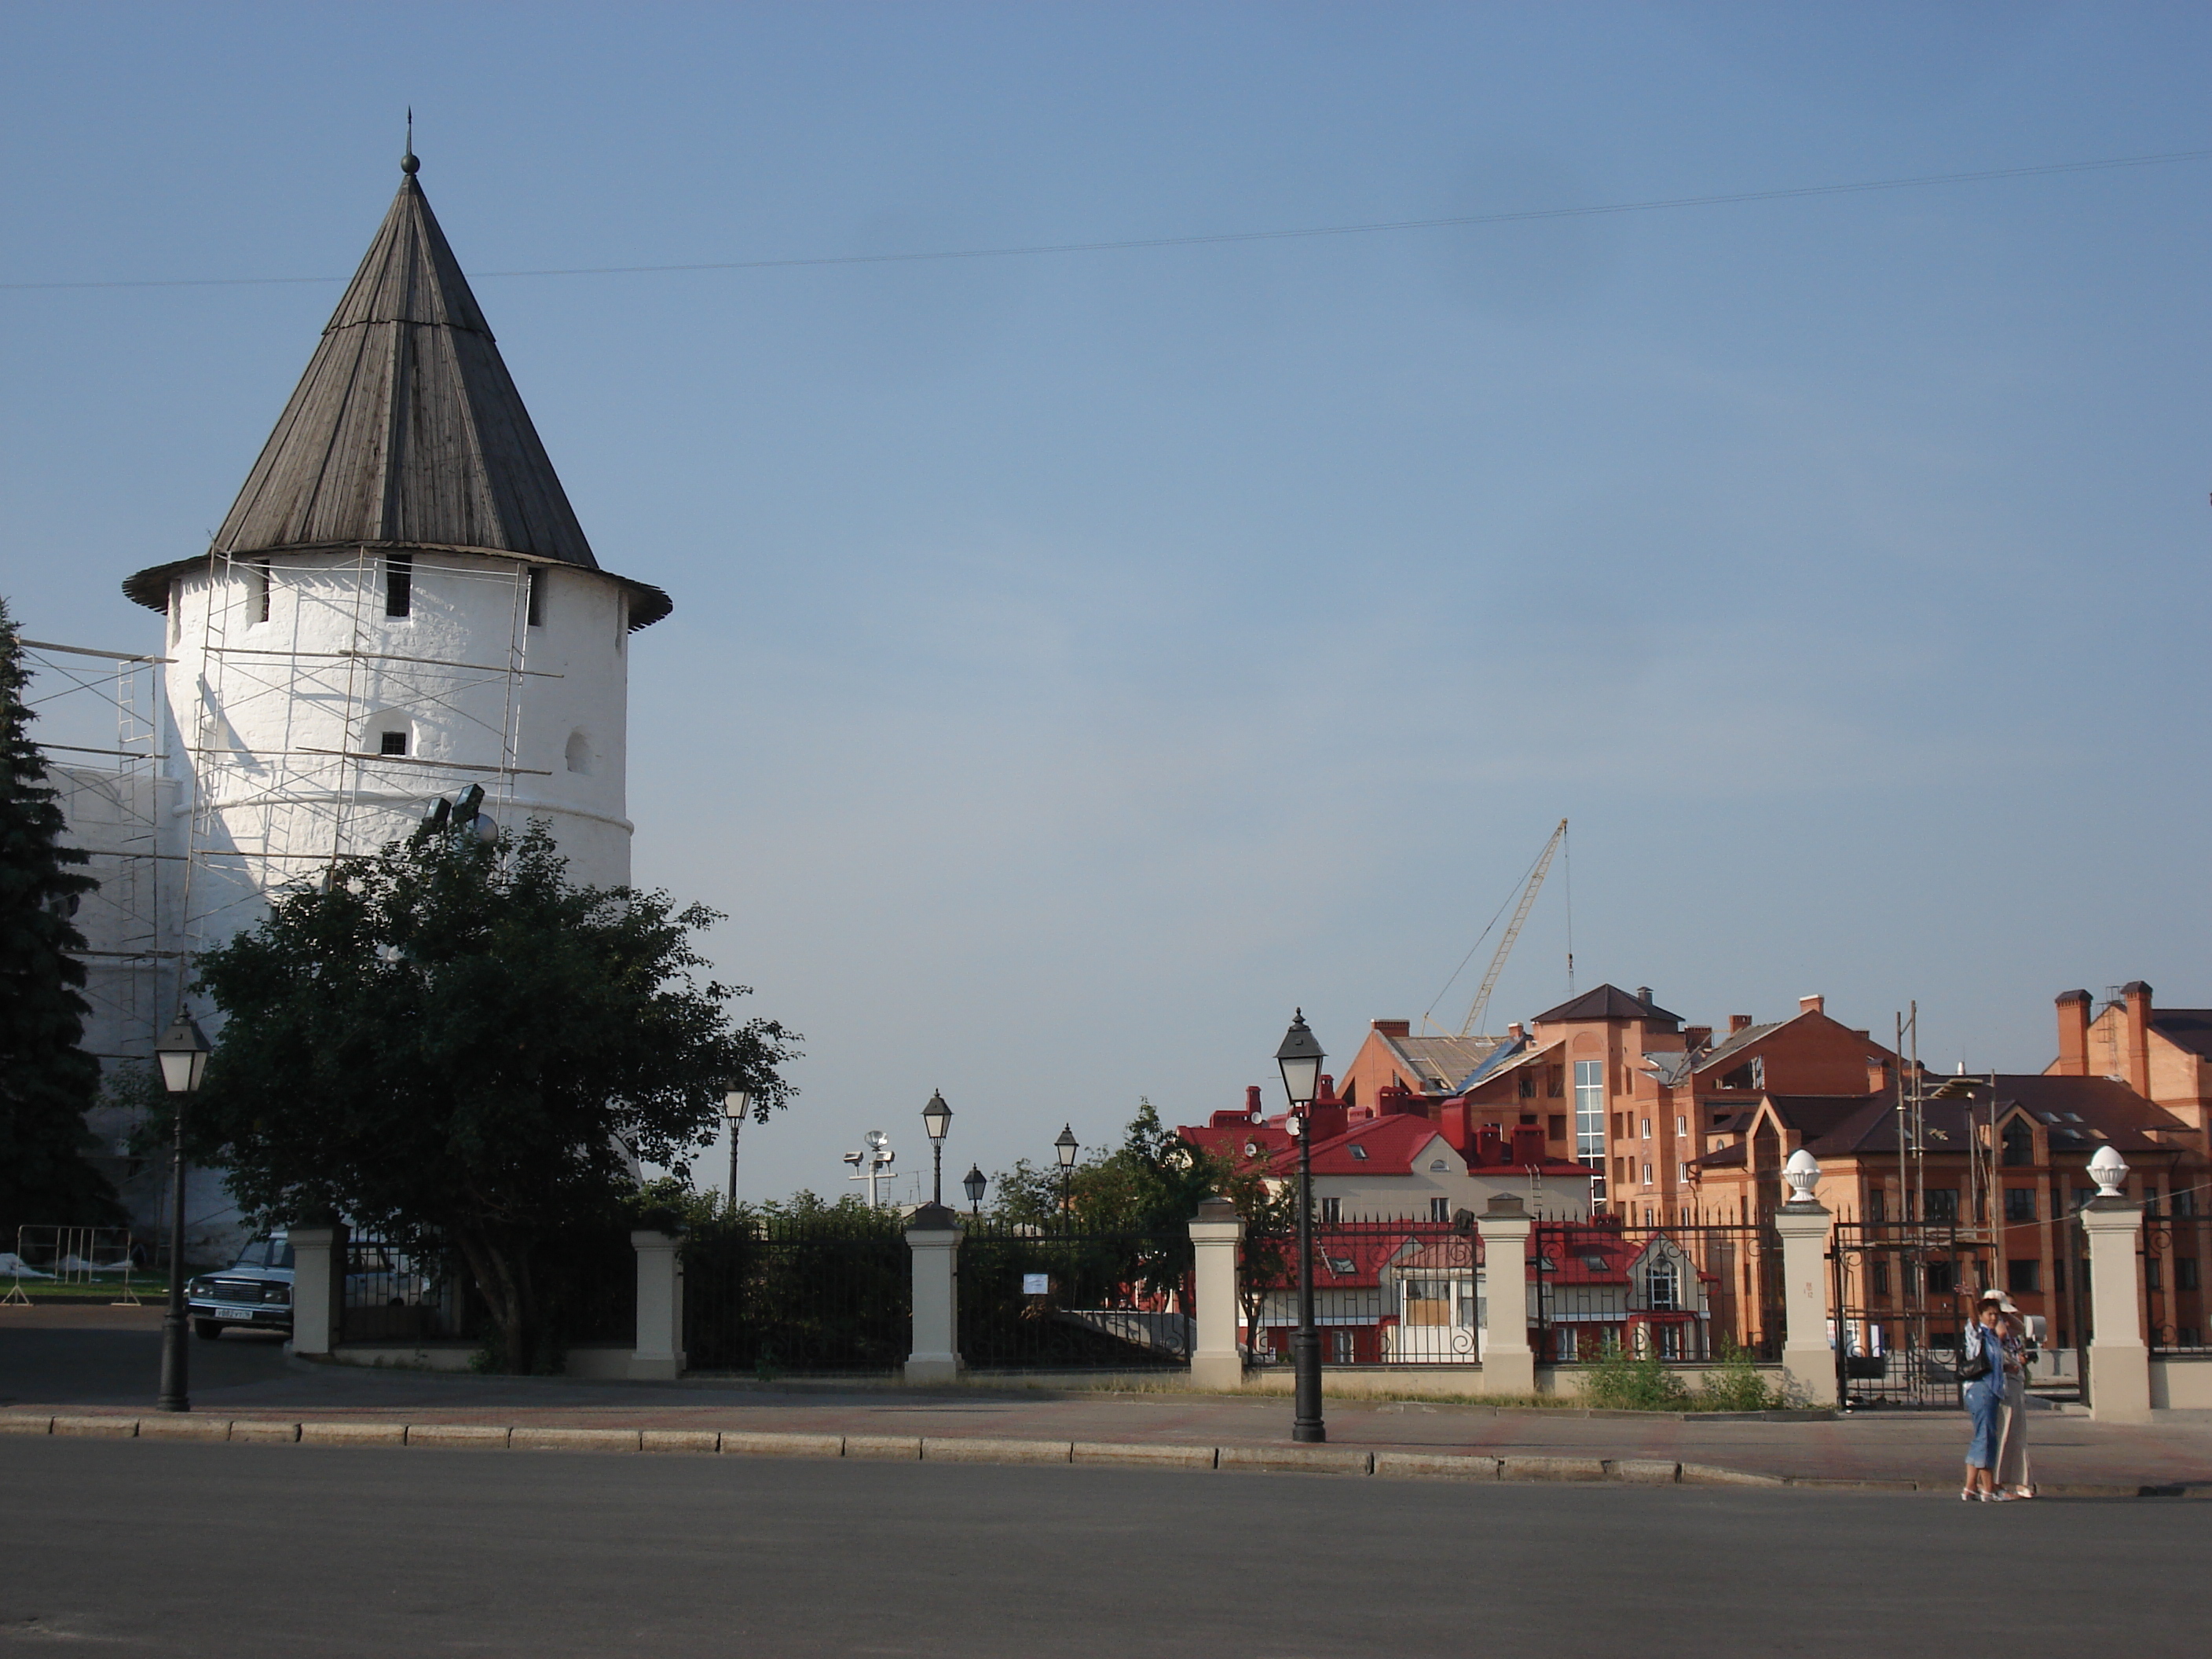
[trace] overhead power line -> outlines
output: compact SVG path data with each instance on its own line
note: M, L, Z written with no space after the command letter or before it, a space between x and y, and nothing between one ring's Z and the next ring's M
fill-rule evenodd
M890 264L1152 249L1481 226L1826 197L2163 165L2212 158L2212 148L2158 154L1861 181L1589 205L1323 226L1144 238L896 252L648 264L495 270L471 273L477 278L674 273ZM0 283L0 290L14 291L335 283L349 280L342 276Z

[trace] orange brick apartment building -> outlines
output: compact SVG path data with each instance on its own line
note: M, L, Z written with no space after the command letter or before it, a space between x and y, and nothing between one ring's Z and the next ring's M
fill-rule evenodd
M1702 1200L1695 1164L1735 1140L1763 1097L1771 1091L1852 1097L1894 1086L1896 1057L1887 1048L1826 1016L1820 996L1802 998L1796 1015L1768 1024L1737 1014L1717 1042L1712 1027L1689 1025L1656 1004L1648 988L1632 994L1607 984L1509 1029L1504 1041L1413 1035L1408 1020L1376 1020L1344 1075L1340 1092L1347 1103L1376 1103L1385 1091L1401 1091L1438 1119L1447 1102L1465 1101L1468 1122L1510 1139L1536 1132L1549 1158L1577 1161L1599 1172L1592 1200L1637 1224L1662 1224L1689 1220Z

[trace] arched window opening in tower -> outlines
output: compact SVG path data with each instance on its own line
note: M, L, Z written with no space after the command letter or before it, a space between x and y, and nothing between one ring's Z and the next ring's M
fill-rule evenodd
M565 752L566 768L571 773L587 775L591 773L592 757L589 739L580 728L573 732L567 743Z

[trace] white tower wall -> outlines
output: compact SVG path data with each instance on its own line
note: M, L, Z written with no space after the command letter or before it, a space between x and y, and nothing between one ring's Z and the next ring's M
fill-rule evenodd
M383 555L356 553L287 553L211 563L179 577L173 586L166 694L173 732L171 770L183 782L178 838L191 862L185 907L191 949L205 949L259 920L266 893L318 873L333 856L366 854L413 831L436 798L482 784L489 812L511 832L545 819L577 882L611 886L629 881L631 826L624 813L628 597L620 581L596 572L474 554L415 554L407 562L408 615L386 615L391 563ZM386 755L387 734L397 734L404 752ZM529 622L533 570L538 623Z

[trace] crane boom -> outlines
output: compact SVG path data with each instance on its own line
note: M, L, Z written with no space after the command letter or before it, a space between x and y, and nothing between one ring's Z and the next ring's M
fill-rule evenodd
M1516 908L1486 973L1476 996L1457 1035L1462 1037L1475 1035L1497 982L1548 871L1551 863L1567 832L1568 819L1561 818L1534 866Z

